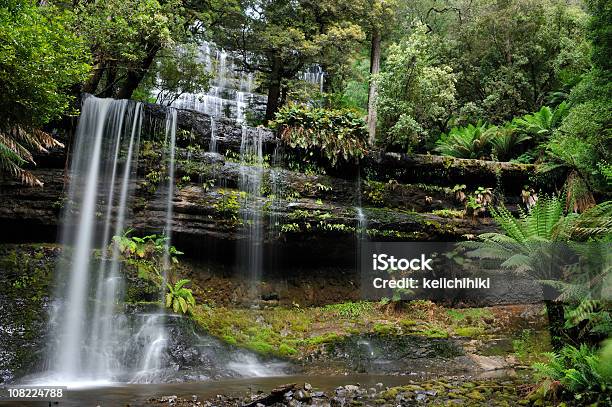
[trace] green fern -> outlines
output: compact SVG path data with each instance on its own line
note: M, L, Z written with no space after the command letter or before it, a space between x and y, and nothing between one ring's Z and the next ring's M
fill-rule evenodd
M191 290L184 286L190 283L190 279L181 279L173 285L167 283L168 292L166 295L165 302L166 308L171 308L176 313L181 312L185 314L193 307L195 307L196 303Z
M536 363L532 365L537 380L541 381L542 392L544 396L550 396L551 383L558 382L565 393L575 399L582 399L586 402L609 401L610 397L610 389L612 385L612 380L601 360L599 354L592 348L586 345L582 345L578 348L568 345L558 352L545 354L548 359L546 363Z

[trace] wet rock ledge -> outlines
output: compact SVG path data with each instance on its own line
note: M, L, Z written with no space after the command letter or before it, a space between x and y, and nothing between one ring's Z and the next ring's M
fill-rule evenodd
M258 195L246 196L239 190L240 178L255 172L255 167L241 163L239 154L242 137L261 137L265 153L270 154L279 144L271 130L260 128L244 128L226 120L218 120L194 111L180 110L178 114L179 130L190 137L179 137L176 165L177 176L173 233L177 243L186 245L183 249L200 249L202 240L217 242L231 251L237 241L245 239L250 228L241 220L248 211L260 211L258 218L266 244L283 245L301 250L306 247L315 252L334 250L345 253L354 251L355 237L361 233L371 239L382 240L455 241L493 230L491 219L466 217L462 214L463 204L455 200L452 185L463 183L493 188L500 186L507 193L507 204L517 203L517 185L522 185L533 171L533 167L517 164L390 153L371 153L362 163L362 172L369 174L370 179L358 181L354 171L325 175L299 172L267 162L261 172L261 187ZM0 228L12 231L0 237L5 242L55 241L62 211L66 198L66 151L54 150L49 156L41 157L33 173L46 184L43 188L26 187L11 179L0 179ZM160 194L159 183L151 182L152 175L161 174L164 164L160 147L150 144L141 148L138 176L133 183L136 193L133 203L132 227L139 233L158 233L163 227L165 200ZM154 120L163 118L165 107L146 104L146 111ZM207 153L213 127L217 138L218 150L226 155ZM147 139L146 135L157 130L153 126L143 130L143 140ZM360 217L356 207L361 207L364 217Z

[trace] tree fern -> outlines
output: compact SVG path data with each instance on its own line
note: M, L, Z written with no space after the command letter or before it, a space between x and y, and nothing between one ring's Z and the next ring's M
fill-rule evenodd
M492 148L493 155L499 160L502 161L511 159L515 154L518 146L531 139L531 136L523 132L517 131L516 127L512 124L507 124L502 127L497 127L490 141Z
M18 179L24 184L32 186L41 186L44 184L29 171L22 167L27 164L36 165L31 151L42 152L48 152L47 148L58 147L64 147L61 143L48 134L38 129L33 129L27 130L19 126L0 129L0 171L8 174Z
M443 134L440 138L437 143L436 151L440 152L441 154L458 158L470 158L474 159L481 158L486 158L490 151L490 142L496 129L495 127L490 127L486 124L479 121L476 125L470 124L466 127L458 127L452 128L448 134Z

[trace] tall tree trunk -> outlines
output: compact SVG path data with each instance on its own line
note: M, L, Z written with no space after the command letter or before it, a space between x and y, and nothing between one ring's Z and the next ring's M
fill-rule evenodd
M370 146L374 144L376 135L377 115L376 105L377 91L377 86L376 81L373 80L374 75L378 74L380 71L381 43L381 37L380 32L377 28L373 28L371 44L370 59L370 75L368 99L368 111L367 120Z
M123 85L119 90L117 94L117 99L129 99L141 82L148 71L157 53L160 49L160 46L154 45L149 51L145 58L138 67L134 69L130 69L127 73L126 79Z
M272 120L278 110L281 94L281 88L282 74L281 76L282 62L280 56L274 56L272 71L270 75L270 79L268 89L268 94L265 118L266 122Z

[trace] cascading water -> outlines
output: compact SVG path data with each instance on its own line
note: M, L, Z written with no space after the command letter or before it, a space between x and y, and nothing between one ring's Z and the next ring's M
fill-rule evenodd
M257 93L254 85L255 77L253 73L242 70L240 60L243 56L217 48L213 43L203 41L199 47L198 62L206 67L207 72L213 73L209 91L200 93L185 93L179 96L177 100L173 101L172 106L183 109L195 110L214 117L226 117L234 120L239 123L245 123L247 110L252 113L263 115L268 96ZM323 92L325 76L323 68L319 65L313 65L298 74L299 79L318 87L320 92Z
M131 280L125 280L121 253L115 245L110 245L113 236L121 235L132 222L132 199L137 180L136 173L141 129L147 129L146 137L159 135L158 123L145 120L141 103L88 96L84 100L81 117L77 128L70 170L69 192L63 214L62 229L63 253L57 268L58 293L50 319L45 371L21 378L24 384L66 385L72 387L134 382L143 383L257 375L283 374L284 364L262 362L247 351L238 351L210 337L197 335L192 320L166 311L161 300L158 306L142 303L124 303L126 282L132 284ZM172 260L169 254L172 237L177 111L171 107L167 112L165 127L165 154L163 163L167 166L167 185L158 189L159 207L164 208L163 233L166 237L162 271L164 288ZM250 140L244 137L243 161L254 160L258 165L243 174L241 186L254 196L258 196L262 172L262 134ZM261 253L255 246L261 242L261 227L258 218L261 209L256 202L244 207L257 209L244 215L251 230L248 249L248 265L254 271L261 271ZM187 359L181 350L189 347L191 357Z
M281 189L281 177L282 171L280 167L282 163L282 155L278 145L272 154L271 165L269 172L270 182L270 196L272 200L269 212L269 235L272 241L278 238L280 231L280 211L281 199L280 195ZM276 253L275 251L272 254L273 257Z
M306 82L313 84L318 85L319 90L322 94L324 87L325 73L323 69L320 65L313 65L299 74L300 79Z
M114 250L109 254L106 248L110 239L110 233L119 234L125 225L126 214L132 194L132 188L142 120L142 107L140 103L87 97L83 103L82 114L75 136L75 146L70 171L70 187L63 220L62 243L66 249L58 266L60 281L67 281L66 285L60 288L59 297L64 300L55 305L55 314L51 319L55 324L52 331L55 342L50 345L48 361L51 379L65 383L80 381L107 381L117 374L122 364L117 349L129 334L121 316L115 314L115 307L122 292L123 285L119 275L118 253ZM95 262L93 258L94 249L99 251L101 257Z
M247 232L247 237L240 245L239 269L249 277L253 296L257 294L257 285L262 276L263 264L263 226L261 220L261 185L263 177L263 153L262 146L263 136L259 129L253 137L248 137L247 127L243 127L240 151L241 161L239 184L239 190L245 193L241 208L243 224Z
M357 237L359 241L367 240L367 227L368 223L367 218L364 213L362 208L360 207L356 207L355 210L356 210L357 220Z
M358 174L355 188L357 205L355 209L356 213L357 221L356 235L358 240L358 245L362 241L366 241L368 237L367 233L367 229L368 223L367 218L362 208L362 189L361 174ZM360 249L359 245L357 249Z
M252 73L247 73L239 70L237 65L236 56L222 49L216 49L213 43L203 42L199 47L199 63L205 65L208 72L213 72L213 77L210 88L207 92L194 94L186 93L180 96L172 105L178 108L195 110L216 117L226 117L234 119L241 123L245 121L245 113L248 107L263 111L267 99L264 95L253 93L254 78Z
M81 116L75 135L75 147L71 163L69 191L63 215L61 241L65 249L58 265L58 286L57 300L50 321L51 340L47 350L47 370L38 381L72 385L95 384L131 380L135 372L160 367L165 331L163 317L163 308L149 318L136 318L136 324L128 318L123 309L124 285L118 246L109 244L113 236L121 235L128 224L134 188L139 146L143 119L142 104L123 100L104 99L88 96L83 103ZM166 127L169 148L168 171L169 176L166 209L165 235L170 236L174 183L174 146L176 130L176 109L170 109ZM133 330L143 333L133 337Z

